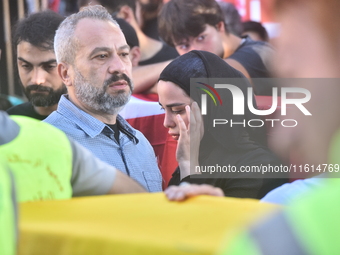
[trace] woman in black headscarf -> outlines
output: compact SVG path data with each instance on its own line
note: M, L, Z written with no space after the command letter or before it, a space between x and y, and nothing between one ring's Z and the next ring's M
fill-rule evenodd
M175 59L164 69L160 76L158 86L159 102L165 110L164 126L169 128L169 134L178 141L176 156L179 166L174 173L168 185L178 185L183 182L201 184L205 183L221 188L226 196L253 198L260 199L275 187L287 182L287 178L273 179L258 173L241 172L241 167L261 166L278 166L282 164L276 156L267 149L266 144L264 127L249 127L248 120L260 118L249 111L246 98L247 90L251 86L247 79L238 71L230 66L223 60L214 54L203 51L192 51ZM244 115L233 115L233 97L229 89L220 89L214 96L213 85L217 83L215 78L228 78L228 82L240 89L245 96L244 105ZM212 100L206 100L206 114L201 116L200 111L202 88L209 92L222 104L218 105ZM212 173L207 171L208 166L214 166L216 171L217 166L224 167L224 171ZM212 119L222 119L227 120L229 124L217 125L213 126ZM190 78L204 78L192 81L194 85L190 86ZM254 108L257 107L253 96L252 96Z

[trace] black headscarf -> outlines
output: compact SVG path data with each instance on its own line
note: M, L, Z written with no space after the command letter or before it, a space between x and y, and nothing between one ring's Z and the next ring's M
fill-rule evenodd
M202 92L190 83L190 78L207 78L206 83L214 87L212 78L228 78L228 82L242 90L245 97L244 110L245 115L233 115L233 100L231 92L227 89L219 89L218 92L224 104L215 106L212 100L207 99L207 114L203 115L204 129L204 134L200 145L199 156L199 162L200 166L213 166L217 164L221 166L234 166L239 169L242 166L250 166L266 164L277 165L281 164L277 157L273 154L264 146L265 142L265 128L250 128L246 123L246 128L242 125L219 125L214 128L210 120L217 118L221 118L238 122L247 121L251 119L258 119L260 118L249 111L246 98L247 93L247 89L251 86L248 80L238 71L229 65L217 55L203 51L192 51L173 60L163 71L160 76L159 80L170 81L176 84L185 91L188 96L189 96L201 106L201 100L200 95ZM259 175L239 172L224 174L225 173L211 175L208 173L197 175L195 179L190 175L182 179L180 177L180 170L178 167L170 180L169 185L177 185L181 182L200 183L206 183L222 189L226 196L256 198L261 198L270 190L285 183L288 179L277 179L263 178ZM253 104L256 109L256 104L253 95Z
M208 78L208 80L212 78L229 78L228 81L233 81L233 84L240 88L245 96L245 106L244 104L245 115L233 115L233 101L231 92L226 89L220 89L218 92L222 99L223 105L214 106L213 100L208 100L207 115L203 116L204 122L204 136L202 142L204 144L210 144L211 139L220 144L226 149L230 151L238 151L251 150L259 146L266 144L265 128L252 128L247 125L248 119L259 119L259 117L250 112L247 105L247 89L251 86L247 78L240 72L232 67L216 55L205 51L198 51L194 50L179 57L172 61L161 73L159 80L170 81L176 84L186 92L186 94L196 101L200 106L201 102L200 96L201 91L197 89L190 91L190 78ZM237 124L230 127L230 124L222 125L218 125L213 128L210 120L221 118L221 116L229 121L238 122L246 121L246 127ZM253 96L253 103L256 109L256 103Z

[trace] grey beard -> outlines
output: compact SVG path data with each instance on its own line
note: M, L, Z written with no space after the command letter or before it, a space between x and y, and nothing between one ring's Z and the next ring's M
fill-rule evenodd
M103 86L99 88L95 87L88 82L81 74L78 70L75 70L76 73L74 82L75 90L76 95L79 100L90 108L96 111L112 115L116 115L129 100L132 92L132 86L131 81L129 81L130 91L127 95L125 91L117 91L117 94L113 95L106 93L107 86L110 85L105 82Z

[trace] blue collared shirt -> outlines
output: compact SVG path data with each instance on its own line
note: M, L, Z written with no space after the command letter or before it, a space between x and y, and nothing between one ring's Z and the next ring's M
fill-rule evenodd
M117 121L120 127L119 145L114 136L114 131L107 125L80 109L69 100L64 94L59 102L57 110L48 116L44 121L51 124L65 132L69 136L91 151L97 157L103 161L113 166L137 181L149 191L154 192L162 191L162 177L158 168L157 161L152 147L148 141L141 132L132 128L121 116L117 115Z

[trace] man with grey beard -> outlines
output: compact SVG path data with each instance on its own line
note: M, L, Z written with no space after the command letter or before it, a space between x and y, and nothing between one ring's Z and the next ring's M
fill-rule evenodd
M29 101L20 105L14 106L7 110L8 114L13 115L21 115L31 117L39 120L43 120L52 112L57 109L57 105L60 99L61 95L67 93L67 90L58 74L56 58L53 47L53 43L55 32L61 22L63 21L64 17L52 11L43 11L45 12L34 13L19 21L16 25L13 36L13 40L16 47L17 66L21 84L24 92Z
M154 152L150 144L141 132L132 128L118 113L128 101L132 92L133 86L131 79L132 65L129 56L129 49L124 36L118 25L103 6L88 6L81 11L66 18L61 24L56 32L54 43L57 58L59 74L67 88L68 94L61 97L57 110L44 120L60 129L91 151L95 156L120 170L138 182L150 192L157 192L162 190L162 178L158 168Z

